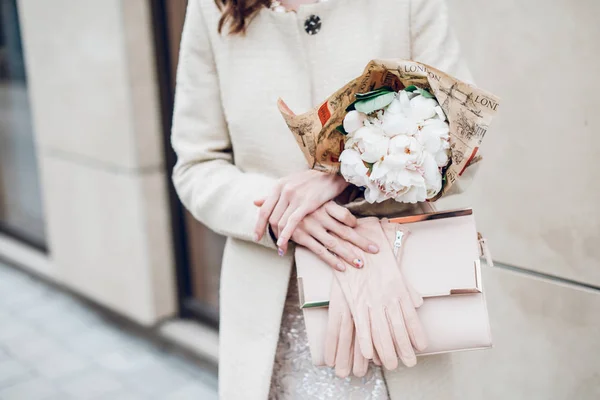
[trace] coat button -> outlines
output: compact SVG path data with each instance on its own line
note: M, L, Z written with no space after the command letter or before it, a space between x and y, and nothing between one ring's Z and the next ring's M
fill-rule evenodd
M319 16L315 15L311 15L305 20L304 25L305 31L310 35L314 35L318 33L320 31L321 27L321 20Z

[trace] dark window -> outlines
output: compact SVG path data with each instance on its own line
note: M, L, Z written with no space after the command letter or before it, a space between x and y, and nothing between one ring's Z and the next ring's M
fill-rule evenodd
M43 249L45 242L45 229L38 174L38 168L27 88L25 65L16 0L0 0L0 230Z
M182 315L197 318L215 326L218 324L218 295L222 256L225 238L214 233L194 219L181 205L170 180L169 181L172 224L178 275L180 310ZM173 106L173 96L180 41L185 15L187 0L152 0L156 52L161 96L163 126L167 165L167 176L170 177L176 158L171 148L169 139Z

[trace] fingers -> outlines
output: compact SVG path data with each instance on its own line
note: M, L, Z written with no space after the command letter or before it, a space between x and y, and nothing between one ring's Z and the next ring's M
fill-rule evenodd
M381 360L379 356L375 350L373 357L373 363L378 366L381 366L382 364Z
M344 241L328 233L322 226L310 224L306 227L307 233L314 237L319 242L325 246L329 251L335 254L349 264L357 268L362 268L364 264L362 255L356 252Z
M318 242L311 236L304 232L294 240L299 244L307 248L311 251L331 267L337 270L342 272L346 270L346 267L343 261L339 259L326 249L323 245Z
M341 238L355 246L363 251L368 253L375 254L379 252L379 247L368 239L365 238L352 228L349 228L333 220L331 220L326 222L326 229L327 229Z
M289 205L287 198L281 196L278 200L269 218L269 223L278 235L280 233L279 228L279 224L283 216L287 210Z
M375 348L381 359L383 365L386 369L391 370L398 368L398 359L393 339L392 338L386 315L384 310L380 310L379 312L371 314L371 326L373 342Z
M404 299L401 299L399 304L403 317L404 322L406 326L406 330L415 349L422 351L426 349L427 345L427 338L419 317L415 308Z
M416 290L408 280L403 279L405 287L407 288L408 294L415 308L419 308L423 303L423 298ZM400 248L398 250L396 256L397 262L400 268L402 264L401 261L406 239L410 235L410 231L403 231L404 238ZM394 225L383 224L382 222L382 226L395 232L397 228L392 228ZM394 247L393 243L390 244Z
M336 376L343 378L347 377L350 373L352 369L352 346L353 334L354 332L352 319L349 313L343 313L342 318L335 362L335 370Z
M370 319L369 314L369 307L363 303L358 305L357 316L355 316L355 321L356 335L361 352L364 357L368 359L372 359L374 351L371 333Z
M330 215L338 221L343 224L347 226L352 228L356 227L358 222L356 217L347 209L341 206L334 202L331 201L327 203L324 206L329 215Z
M257 241L261 240L266 231L267 225L271 216L272 212L276 205L279 199L279 193L280 189L276 187L276 189L264 202L260 208L257 222L255 226L254 236L254 240Z
M288 243L298 225L311 211L311 210L303 206L300 207L294 210L284 222L284 227L280 230L279 237L277 244L279 248L286 252Z
M422 298L402 276L403 285L407 290L399 290L399 300L394 303L399 303L400 310L403 316L403 320L411 340L413 347L419 351L423 351L427 346L427 340L424 329L422 325L416 309L417 304L421 305L423 301ZM411 294L411 290L415 292ZM418 298L414 299L416 295Z
M334 203L334 207L327 204L326 209L328 215L332 218L324 219L323 222L326 229L334 233L341 238L351 243L362 250L369 253L376 254L379 250L378 246L374 243L361 235L351 227L340 221L334 214L339 214L340 212L347 213L354 218L350 212L344 208ZM343 216L338 215L339 218Z
M278 234L279 238L277 244L279 248L285 252L287 249L287 244L296 228L305 216L316 210L323 204L309 188L305 188L305 184L314 179L319 173L315 174L313 170L307 173L302 173L296 176L293 181L286 182L281 191L281 197L287 201L286 207L291 208L287 214L287 218L283 221Z
M406 286L413 305L414 305L414 308L418 308L422 306L423 302L423 298L422 297L414 288L409 282L405 280L405 284Z
M326 365L330 367L334 367L336 363L336 356L340 333L340 328L342 321L342 317L341 313L334 311L333 312L330 307L328 314L328 320L324 350L324 360Z
M409 367L415 366L417 361L411 341L405 325L403 315L399 303L396 302L386 309L386 315L390 328L393 333L394 343L399 357L406 366Z
M254 200L254 202L253 202L255 206L260 207L263 205L266 199L265 198L261 198L261 199Z
M294 207L293 207L289 203L283 214L279 219L277 223L278 240L277 241L278 250L279 254L284 254L287 252L289 239L293 234L293 230L292 232L287 240L282 239L282 233L284 230L290 217L295 211Z
M353 339L353 374L358 377L362 377L365 376L368 370L369 360L364 357L360 351L360 347L357 342L356 334Z

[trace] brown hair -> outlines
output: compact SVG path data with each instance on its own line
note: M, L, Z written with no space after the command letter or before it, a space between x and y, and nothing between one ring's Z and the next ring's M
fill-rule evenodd
M273 0L215 0L216 5L218 6L222 14L217 28L220 34L226 24L228 27L228 33L232 35L245 33L247 27L251 19L264 7L270 7Z

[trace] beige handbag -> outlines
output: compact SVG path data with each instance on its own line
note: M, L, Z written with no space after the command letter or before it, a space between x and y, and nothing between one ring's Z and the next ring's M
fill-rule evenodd
M417 311L427 336L428 344L427 350L416 355L427 355L458 351L491 348L492 342L488 314L481 279L480 257L483 241L478 235L472 210L464 209L389 219L393 223L397 223L411 232L404 242L400 268L405 278L424 299L423 305ZM324 342L327 325L327 309L333 274L332 269L309 250L298 246L296 250L296 263L301 307L303 311L313 364L324 365Z

